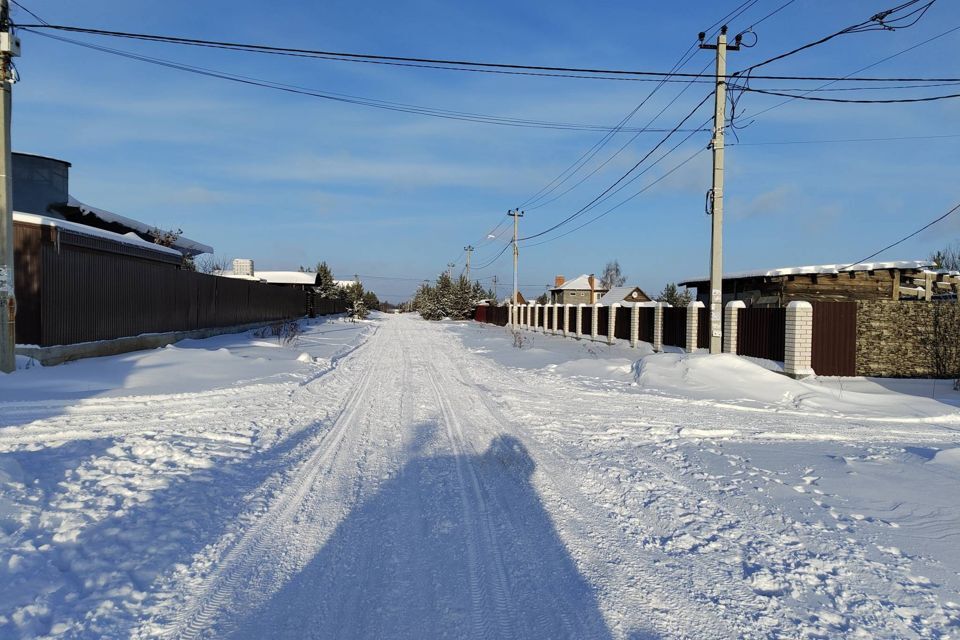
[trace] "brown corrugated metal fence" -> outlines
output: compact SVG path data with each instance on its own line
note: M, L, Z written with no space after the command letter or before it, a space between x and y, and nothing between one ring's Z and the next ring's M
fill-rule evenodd
M812 360L811 365L817 375L832 376L856 376L857 326L857 302L813 302Z
M737 354L768 359L781 362L784 360L785 344L786 308L764 308L754 307L738 309L737 332Z
M17 224L15 228L16 244L17 343L44 346L70 344L154 333L228 326L305 316L308 305L307 293L300 289L213 276L177 269L178 257L106 239L73 234L48 227ZM323 300L316 305L328 312L342 311L342 302Z

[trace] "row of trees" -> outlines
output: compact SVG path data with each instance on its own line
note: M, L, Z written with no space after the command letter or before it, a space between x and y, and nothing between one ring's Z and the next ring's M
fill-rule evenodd
M480 300L494 298L493 292L485 288L478 282L472 283L463 275L454 280L448 273L444 272L439 275L433 285L425 283L419 287L411 303L411 308L420 313L421 317L428 320L440 320L446 318L457 320L466 319L472 316L473 309Z

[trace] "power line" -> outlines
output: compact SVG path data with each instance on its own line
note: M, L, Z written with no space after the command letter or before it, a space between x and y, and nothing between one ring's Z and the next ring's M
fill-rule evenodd
M576 183L559 194L551 198L528 207L528 209L533 210L540 208L554 202L578 187L591 177L601 170L618 156L631 144L639 137L641 131L648 131L647 127L651 125L689 89L693 85L688 83L680 92L657 113L654 117L650 119L645 127L641 129L608 158L584 176ZM708 62L706 66L701 70L701 74L712 63ZM567 178L572 177L573 173Z
M480 271L490 266L499 260L512 245L512 237L503 247L499 253L492 259L482 265L477 267L473 267L473 271Z
M777 96L808 101L838 103L875 104L889 104L908 103L929 102L950 99L960 98L960 94L951 94L913 98L869 99L830 98L824 97L811 96L804 94L793 94L775 91L762 90L749 87L738 87L740 91Z
M644 162L661 146L701 108L714 93L710 92L687 114L673 130L665 136L634 165L611 185L586 205L563 220L542 231L519 239L522 240L529 240L543 235L569 222L585 212L602 198L616 187Z
M40 23L45 26L49 26L49 22L48 22L42 18L25 6L16 0L10 0L10 2L24 11L31 16Z
M524 249L549 243L571 234L591 224L604 217L648 190L690 162L698 156L706 151L706 148L701 148L691 155L670 169L661 176L630 196L596 216L581 224L561 234L545 240L536 243L524 245Z
M915 231L878 251L841 269L843 271L859 264L861 264L902 243L912 238L941 221L945 219L960 209L960 202L948 211Z
M302 49L267 45L236 43L150 34L114 31L62 25L38 24L15 25L24 30L47 29L181 45L224 49L255 53L374 63L404 63L414 66L437 65L431 68L451 69L458 71L519 72L523 75L537 75L526 73L531 71L542 72L551 77L567 77L553 74L568 73L583 74L591 76L621 76L651 78L658 83L664 78L699 78L699 74L655 71L569 67L436 59ZM897 82L960 82L960 78L841 78L821 76L751 75L754 80L830 81ZM737 78L745 71L725 76L727 78ZM616 79L610 77L600 79Z
M581 131L611 131L612 127L601 125L542 121L451 110L382 100L303 87L189 65L78 41L26 28L22 30L44 37L105 53L180 71L294 94L398 112L462 121L513 127ZM642 129L628 128L630 132L645 133Z
M918 3L922 0L910 0L898 6L878 13L866 20L809 43L750 66L734 74L736 76L748 74L755 69L796 54L800 52L825 43L839 36L876 30L892 30L914 26L937 0L929 0L917 10L902 16L897 17L894 15ZM905 24L901 22L913 16L918 15L912 22Z
M960 26L955 26L951 28L883 58L849 73L840 79L833 79L813 89L807 91L805 94L822 90L838 82L855 78L854 74L860 73L918 48L960 30ZM755 120L761 115L778 108L794 100L798 96L790 96L785 100L764 109L751 116L751 121ZM900 79L896 82L911 80ZM953 82L946 79L945 82ZM917 82L928 82L922 80Z
M914 136L880 137L854 138L831 139L809 140L777 141L743 142L728 143L726 147L739 146L757 146L780 145L828 144L837 143L870 142L876 142L918 140L950 139L960 137L960 133L954 134Z

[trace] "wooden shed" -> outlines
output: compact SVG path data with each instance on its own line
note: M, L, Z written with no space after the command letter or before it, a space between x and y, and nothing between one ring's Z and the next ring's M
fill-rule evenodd
M723 302L742 300L749 306L766 307L782 307L795 300L818 301L896 300L905 297L920 297L921 292L930 289L922 284L931 278L930 261L898 261L845 265L839 264L792 267L728 274L723 277ZM710 283L708 277L683 281L679 285L696 290L696 299L708 304Z

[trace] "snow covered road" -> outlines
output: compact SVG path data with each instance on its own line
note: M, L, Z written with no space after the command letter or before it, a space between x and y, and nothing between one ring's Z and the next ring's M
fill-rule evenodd
M960 635L960 418L952 407L935 416L905 396L876 399L905 405L900 413L852 413L684 397L634 385L629 350L536 335L536 348L512 349L504 329L472 324L432 324L406 316L383 316L365 327L318 325L303 336L306 357L240 359L243 347L197 352L158 350L125 378L161 365L184 378L162 393L149 383L65 394L17 385L18 375L49 379L57 370L20 372L0 384L0 637L518 638L951 637ZM196 369L219 359L236 384L198 383ZM537 350L563 360L542 367ZM335 347L311 347L338 336Z

